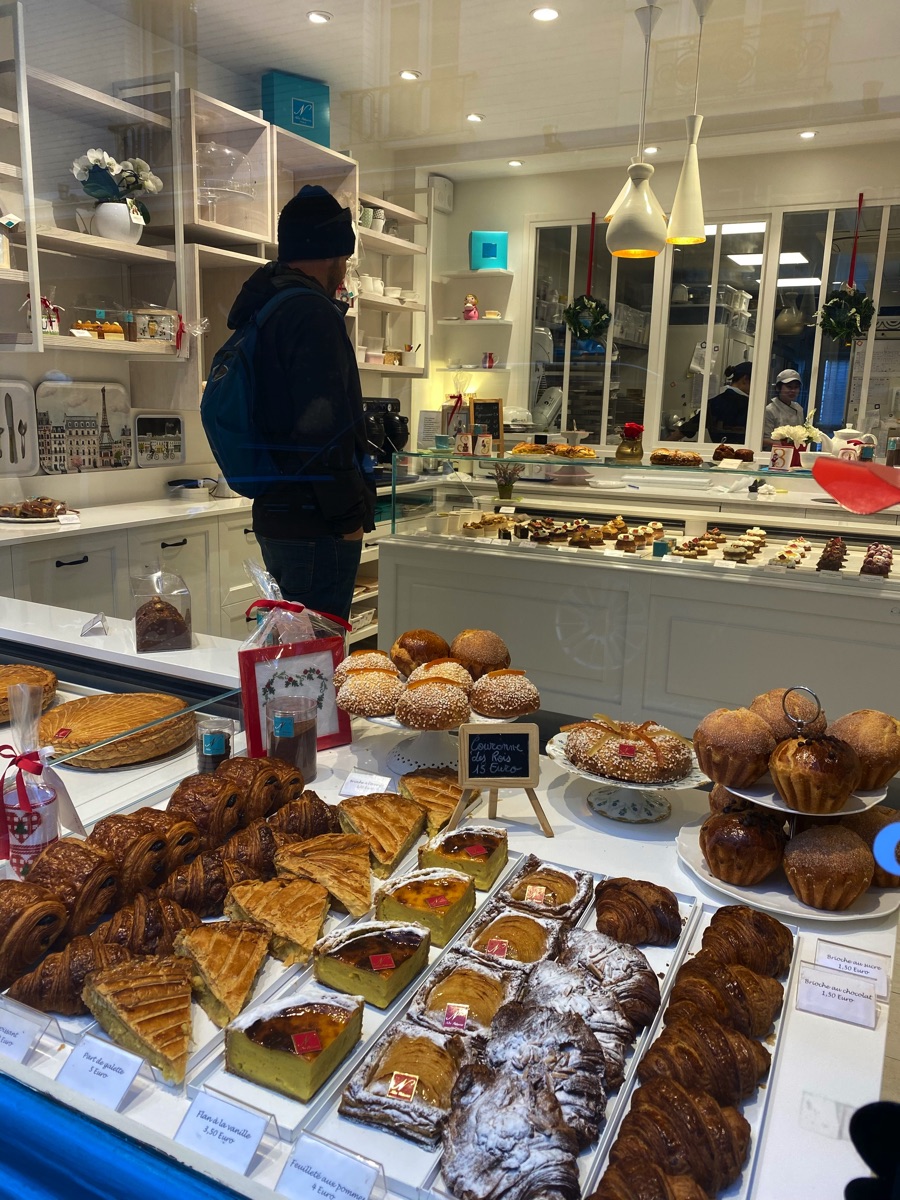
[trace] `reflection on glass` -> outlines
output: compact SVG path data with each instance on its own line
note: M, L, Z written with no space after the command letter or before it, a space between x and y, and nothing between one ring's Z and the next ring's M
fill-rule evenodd
M875 337L867 394L865 424L869 432L876 417L875 404L879 405L879 413L888 426L879 442L877 457L882 458L887 450L886 442L887 436L897 436L900 431L900 340L900 206L893 206L890 213L881 285L877 311Z
M721 227L721 245L719 269L716 283L707 426L712 439L741 447L747 444L750 380L747 364L753 364L756 338L756 321L767 226L762 220L731 225L727 223Z
M716 238L712 235L702 244L675 247L672 259L672 281L662 389L661 421L659 435L661 439L696 440L701 423L701 409L704 399L704 361ZM684 432L683 428L696 414L697 418Z
M609 404L606 423L606 441L616 441L625 422L643 423L647 386L647 366L655 259L620 259L618 263L615 304L611 328L613 349Z

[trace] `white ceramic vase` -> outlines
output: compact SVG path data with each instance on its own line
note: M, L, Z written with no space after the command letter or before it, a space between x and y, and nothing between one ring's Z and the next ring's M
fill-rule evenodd
M93 211L89 225L89 231L92 235L112 240L134 244L140 241L144 226L132 221L127 203L111 201L99 203Z

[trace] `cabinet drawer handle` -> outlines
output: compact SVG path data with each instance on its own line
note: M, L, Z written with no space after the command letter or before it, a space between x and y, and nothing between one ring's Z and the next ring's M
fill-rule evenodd
M187 545L187 538L185 537L179 541L169 543L161 541L160 546L162 549L183 547L183 546Z
M87 555L84 555L83 557L77 560L65 561L57 559L55 564L57 568L71 566L82 565L88 563L89 559Z
M251 528L244 528L243 531L244 535L249 535L253 534L254 530L253 532L252 526Z

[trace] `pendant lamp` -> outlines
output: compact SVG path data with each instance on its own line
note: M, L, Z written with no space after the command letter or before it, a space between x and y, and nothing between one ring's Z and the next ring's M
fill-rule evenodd
M660 14L654 0L650 4L637 9L635 15L645 37L644 67L638 145L636 158L628 169L628 181L612 207L606 237L607 248L613 256L627 258L646 258L658 256L665 244L666 226L664 214L649 184L655 168L643 161L643 153L651 36L653 28Z
M699 167L697 144L703 119L697 112L698 104L702 36L704 19L712 4L712 0L693 0L700 20L700 29L697 46L697 57L693 114L686 118L688 145L668 225L666 241L678 245L700 244L706 240Z

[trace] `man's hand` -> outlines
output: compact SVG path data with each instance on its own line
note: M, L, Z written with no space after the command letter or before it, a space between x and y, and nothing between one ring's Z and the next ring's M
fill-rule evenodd
M341 536L343 540L362 540L364 533L362 526L356 530L352 532L342 534Z

